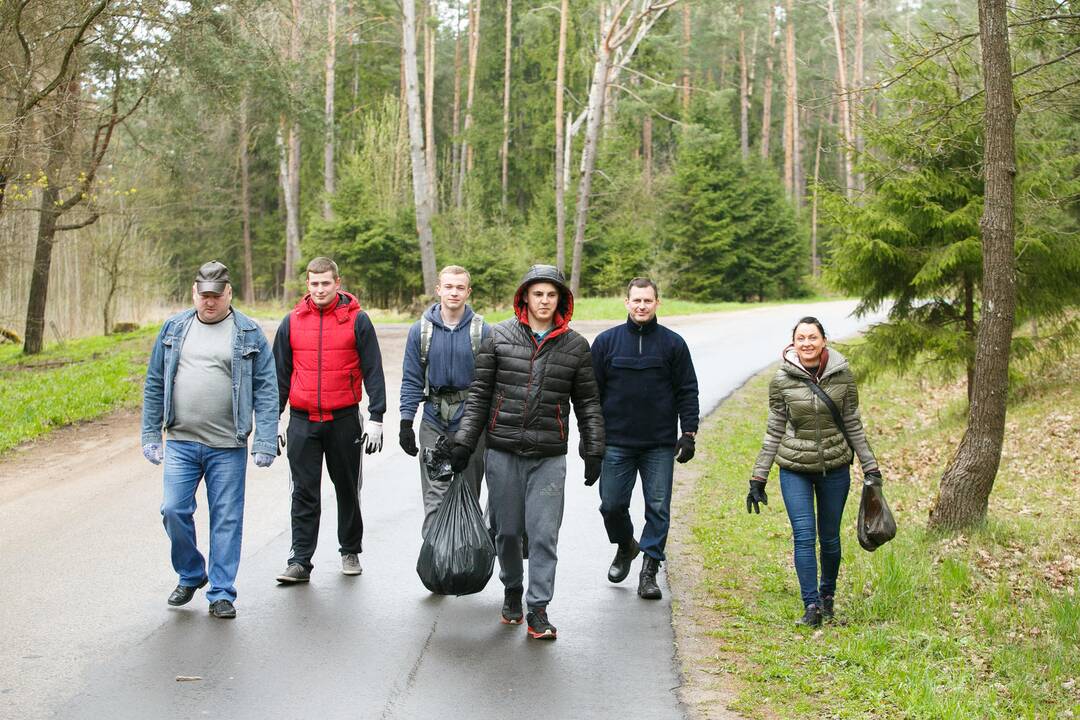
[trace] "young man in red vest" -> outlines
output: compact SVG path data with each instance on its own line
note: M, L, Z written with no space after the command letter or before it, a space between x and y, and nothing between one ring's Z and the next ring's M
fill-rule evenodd
M321 469L324 458L337 495L339 551L342 557L342 574L359 575L362 571L358 557L361 552L363 528L359 498L362 481L362 451L370 454L382 450L382 419L386 408L385 387L380 350L372 323L355 296L342 291L338 268L330 258L317 257L307 265L307 294L283 320L275 335L274 348L281 411L287 399L291 408L286 447L292 478L292 548L287 568L276 578L281 584L308 582L319 532ZM369 421L365 425L359 413L362 385L369 394Z

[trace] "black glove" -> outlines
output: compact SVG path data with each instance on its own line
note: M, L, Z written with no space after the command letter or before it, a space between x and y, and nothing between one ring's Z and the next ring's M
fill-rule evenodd
M450 465L452 470L457 473L465 470L468 465L472 450L463 445L455 443L451 449L450 454Z
M751 479L749 482L749 492L746 499L747 513L755 512L760 514L760 505L768 505L768 499L765 490L766 482L758 479Z
M679 439L676 445L675 460L680 463L686 463L694 457L695 453L695 437L685 432Z
M600 477L603 463L603 458L599 456L588 455L584 457L585 469L584 471L585 485L590 486L594 485Z
M876 469L874 470L864 472L864 482L875 485L881 486L883 481L880 469Z
M412 426L412 421L406 420L401 420L399 435L399 443L402 449L410 456L417 456L419 452Z

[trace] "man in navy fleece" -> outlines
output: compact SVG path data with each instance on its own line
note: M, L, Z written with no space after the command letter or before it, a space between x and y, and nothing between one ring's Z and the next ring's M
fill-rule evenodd
M608 579L615 584L625 579L639 550L644 554L639 578L638 595L646 599L659 599L663 596L655 578L664 554L670 519L670 501L675 460L683 464L693 457L699 420L698 383L689 350L682 336L657 323L656 313L660 303L656 284L648 278L635 278L629 283L625 303L629 314L626 323L600 333L591 347L592 359L601 397L607 440L600 483L601 511L610 541L619 547L608 571ZM636 540L629 510L631 494L640 473L645 504L645 522L640 541Z

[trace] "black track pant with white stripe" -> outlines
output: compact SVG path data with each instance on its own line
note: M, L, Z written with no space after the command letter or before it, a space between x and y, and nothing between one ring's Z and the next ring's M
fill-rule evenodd
M337 411L333 420L313 423L304 413L291 412L287 435L287 453L292 479L292 548L289 563L298 563L310 570L318 539L321 511L321 474L324 457L337 497L339 550L341 554L360 553L362 548L363 525L359 497L362 484L363 425L358 409L354 407L345 412Z

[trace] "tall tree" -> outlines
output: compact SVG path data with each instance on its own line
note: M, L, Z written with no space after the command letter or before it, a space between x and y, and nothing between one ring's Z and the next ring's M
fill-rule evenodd
M239 115L238 149L241 190L241 215L244 270L243 299L249 303L255 301L251 223L250 175L249 168L249 146L251 139L248 124L249 100L246 90L241 99Z
M738 50L740 71L739 96L740 147L741 158L746 161L749 157L749 115L750 95L748 61L746 49L745 24L745 3L740 2L737 9L739 46Z
M454 69L451 138L451 196L454 200L456 206L460 206L457 200L460 196L460 174L459 169L461 162L461 144L460 140L461 128L461 93L462 65L460 8L458 9L455 20L454 33Z
M960 529L983 521L1000 461L1005 425L1009 362L1016 304L1016 262L1014 242L1014 179L1016 171L1014 95L1006 0L978 0L983 83L985 95L983 161L985 184L984 208L980 222L983 262L983 295L975 358L975 367L967 427L959 448L942 476L939 492L930 514L930 527L942 529Z
M473 148L469 141L469 135L473 122L473 109L476 81L478 56L480 41L480 20L481 0L469 0L468 73L463 127L462 132L461 149L459 153L459 179L455 201L458 208L463 207L465 178L473 166Z
M507 207L509 172L510 115L511 70L512 46L512 0L506 0L505 13L504 62L503 85L503 103L501 161L501 207L505 213Z
M425 293L431 293L437 284L435 251L431 225L428 174L423 149L423 136L418 81L415 0L402 0L403 24L404 71L406 82L406 98L414 200L417 233L419 241L422 271Z
M23 15L31 3L27 0L18 2L5 3L0 12L12 12L11 18L5 17L18 41L21 64L12 68L17 78L11 115L2 131L4 135L4 148L0 156L0 214L2 214L10 180L15 170L26 128L36 108L54 92L63 90L63 85L70 82L71 66L78 50L86 42L87 34L101 17L109 4L109 0L100 0L85 8L73 3L60 5L76 13L74 17L59 19L54 26L61 29L55 32L47 23L41 37L27 37ZM39 85L38 80L41 73L47 73L47 80Z
M849 199L853 197L855 192L854 167L854 154L855 144L852 123L852 115L847 74L847 65L842 17L838 15L834 6L834 0L827 0L826 11L832 29L837 65L837 73L836 77L841 128L843 135L843 149L845 184L845 193Z
M567 39L569 4L568 0L561 1L556 73L555 100L555 170L554 174L556 215L556 266L562 272L565 268L566 242L566 218L565 195L566 185L563 178L566 171L564 157L564 134L563 110L564 106Z
M435 86L435 46L437 17L429 0L424 0L425 11L423 20L424 38L424 118L425 138L424 142L425 158L428 173L429 201L431 205L430 211L433 216L438 210L437 156L436 152L434 110Z
M691 28L691 6L684 0L681 11L682 23L682 47L683 65L681 85L681 102L684 115L689 113L691 101L691 74L690 53L692 37Z
M771 128L771 114L773 87L775 44L776 8L771 0L768 5L767 30L768 49L766 59L766 65L762 101L761 142L759 146L760 154L763 159L768 159L769 155Z
M301 47L302 0L291 0L292 13L291 17L288 54L290 78L290 111L281 117L281 123L284 146L284 176L282 180L286 210L286 236L283 293L287 293L288 284L296 280L301 252L300 247L300 181L301 143L299 121L295 107L299 102L300 91L299 70Z
M600 138L600 131L604 118L606 93L609 83L616 81L623 68L628 65L641 42L661 17L678 0L619 0L617 5L604 3L601 10L601 24L586 111L585 135L582 152L581 177L578 187L574 241L570 285L572 294L577 294L580 287L581 265L592 180Z
M337 5L336 0L328 0L327 37L327 47L325 61L324 137L324 151L323 166L324 184L323 217L328 220L332 218L331 199L335 191L335 169L334 162L335 140L335 113L334 109L335 93L336 41L337 32L336 25Z

